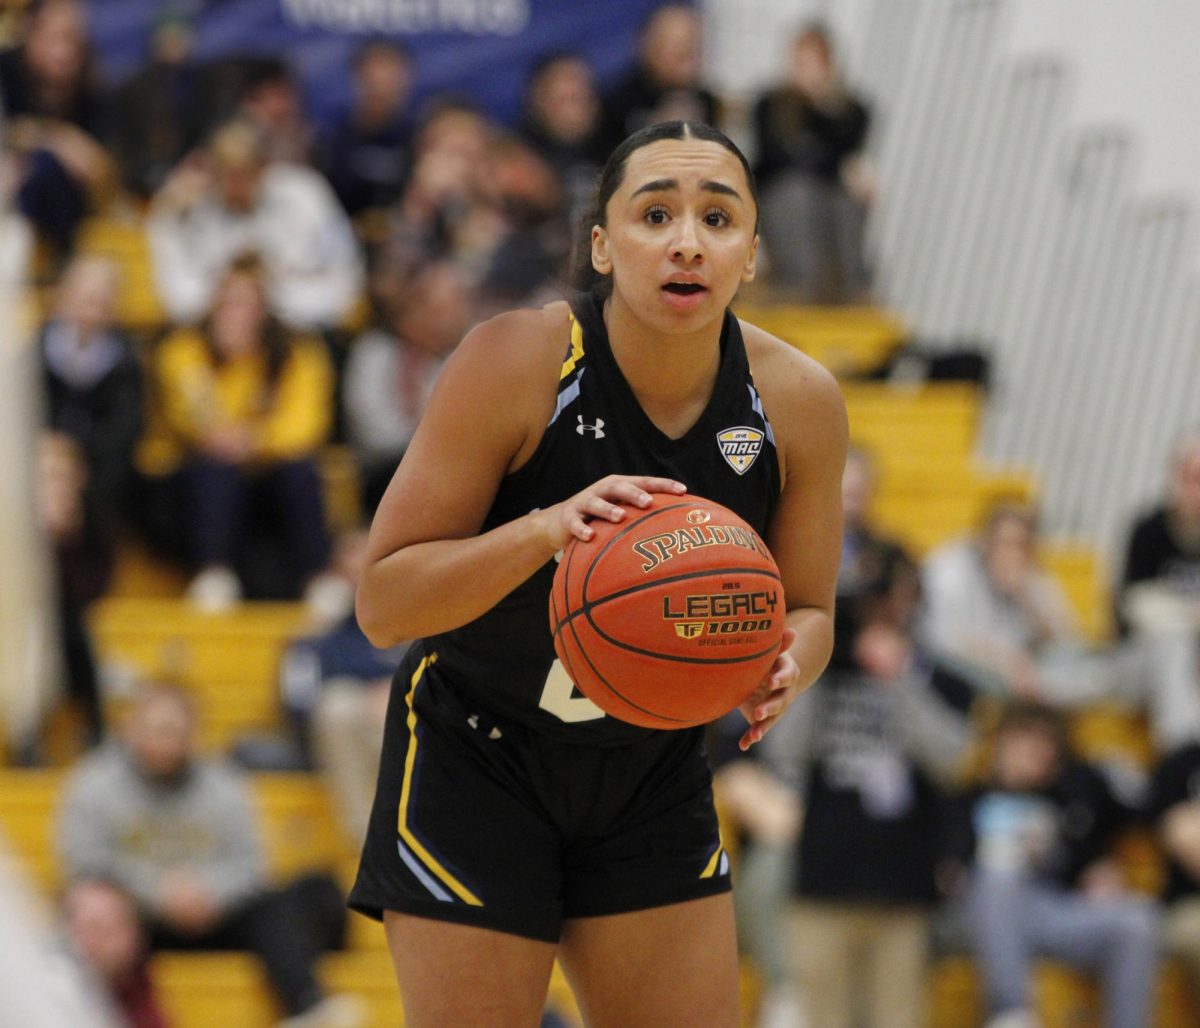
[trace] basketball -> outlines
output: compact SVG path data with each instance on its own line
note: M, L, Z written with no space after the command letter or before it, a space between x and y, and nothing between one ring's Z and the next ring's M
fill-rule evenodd
M654 495L650 508L632 510L620 523L593 519L594 538L586 542L574 538L565 549L555 574L550 600L550 622L557 656L580 691L610 716L644 727L674 730L704 724L732 710L757 688L778 654L785 625L786 603L778 567L763 541L743 519L720 504L687 494L680 496Z

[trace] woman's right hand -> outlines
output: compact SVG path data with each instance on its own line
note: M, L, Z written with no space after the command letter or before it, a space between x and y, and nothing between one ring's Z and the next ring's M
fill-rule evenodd
M626 516L626 505L643 509L651 505L653 493L680 495L686 492L686 485L672 479L643 476L610 475L600 480L569 499L535 514L545 533L548 546L555 552L562 550L573 537L586 542L594 536L594 530L588 523L591 519L601 519L616 523Z

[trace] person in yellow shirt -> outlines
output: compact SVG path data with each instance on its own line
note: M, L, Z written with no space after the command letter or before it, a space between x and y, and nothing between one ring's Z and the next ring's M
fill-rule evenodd
M285 566L272 569L273 592L292 599L327 564L329 544L315 455L328 436L333 416L333 371L323 343L307 335L292 335L268 310L261 261L254 255L235 258L218 289L209 315L198 327L176 329L161 342L153 361L154 426L139 455L143 472L175 476L181 493L182 524L187 550L198 571L187 593L198 606L214 611L227 607L242 596L242 584L234 568L252 517L269 517L286 547Z

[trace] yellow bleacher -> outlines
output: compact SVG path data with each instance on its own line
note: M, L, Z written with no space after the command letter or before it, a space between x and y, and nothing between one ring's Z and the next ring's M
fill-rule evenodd
M287 640L304 628L303 610L292 604L245 604L230 615L198 616L177 598L183 579L135 551L118 576L117 595L97 605L91 622L101 660L130 677L164 677L193 689L199 699L203 745L210 751L221 751L238 735L278 727L277 664ZM912 389L856 382L844 384L853 440L874 452L881 472L876 521L919 554L973 528L994 498L1036 495L1036 480L1024 469L983 467L974 456L983 395L971 386L934 384ZM153 972L174 1023L182 1028L229 1024L257 1028L278 1016L257 964L240 954L166 954L155 958ZM323 785L309 776L259 774L251 779L273 867L279 875L317 866L333 868L345 883L356 856L340 837ZM903 328L893 316L872 309L744 308L739 313L796 344L839 373L859 371L884 359L903 340ZM51 841L61 771L10 771L0 774L0 824L37 881L48 890L58 882ZM354 915L350 924L349 951L325 958L320 971L330 988L362 995L372 1012L372 1024L401 1025L399 1002L379 925ZM159 321L144 238L137 225L108 221L85 230L83 248L112 255L126 271L122 310L139 328L152 329ZM1091 638L1102 638L1110 631L1104 568L1092 549L1072 543L1054 544L1043 553L1046 565L1063 583ZM940 961L931 974L932 1026L948 1028L979 1023L982 1011L976 974L969 960L953 958ZM1095 985L1049 963L1038 970L1039 1008L1047 1025L1085 1025L1096 1011ZM1120 751L1149 759L1146 730L1123 712L1098 710L1079 720L1075 734L1091 754ZM352 462L335 448L322 463L336 524L353 524ZM1168 965L1161 976L1158 1028L1197 1023L1179 969ZM1126 865L1145 872L1138 885L1152 888L1156 855L1146 837L1132 840ZM747 1025L758 992L752 968L743 976ZM573 1011L565 982L557 972L551 996Z

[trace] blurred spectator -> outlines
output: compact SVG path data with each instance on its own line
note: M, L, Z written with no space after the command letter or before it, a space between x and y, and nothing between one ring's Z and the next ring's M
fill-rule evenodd
M343 408L346 413L348 438L359 463L364 509L374 511L414 433L444 361L473 322L475 296L457 267L449 261L437 261L418 268L407 281L390 283L391 292L384 304L384 324L363 334L351 346L343 381Z
M345 911L337 887L325 876L312 876L279 888L270 888L250 795L244 782L228 768L197 756L195 744L196 715L187 696L179 690L158 687L145 690L135 701L122 744L101 750L74 768L67 781L58 826L58 842L65 872L72 877L97 876L116 882L133 896L149 921L152 949L249 949L259 956L281 1006L291 1015L309 1015L301 1024L360 1024L342 997L326 997L315 977L315 963L322 952L341 944Z
M142 471L155 476L175 475L171 484L180 491L176 524L198 573L188 594L202 609L219 610L238 600L246 584L248 594L293 599L326 565L328 545L316 452L327 436L333 413L332 372L324 344L311 337L291 335L267 310L262 268L255 258L244 256L236 260L219 285L210 317L196 329L179 329L161 342L154 359L154 385L158 423L139 452ZM280 552L250 526L267 522L276 527L269 536L281 536L287 550Z
M709 727L707 742L724 834L737 855L737 871L733 883L738 950L751 962L763 983L754 1022L757 1028L792 1028L803 1023L799 995L794 984L790 948L784 940L783 918L788 901L801 811L795 792L769 770L757 747L743 753L737 744L745 729L745 718L735 710Z
M520 126L521 136L557 174L566 200L568 225L574 229L593 206L598 172L606 156L602 150L600 135L600 104L593 72L583 57L572 53L554 52L536 63L526 87Z
M354 105L339 117L320 144L319 163L346 211L354 218L377 216L400 197L408 170L412 130L409 108L412 80L411 57L402 44L389 40L375 40L362 45L353 61ZM367 226L359 223L360 232L372 235Z
M17 206L51 248L55 259L65 258L73 248L76 233L92 199L101 196L111 183L113 165L98 139L103 137L102 107L88 43L84 7L75 0L48 0L31 6L23 42L15 49L0 53L0 94L3 98L6 119L4 144L20 156L20 183L17 193Z
M507 226L493 196L494 184L489 180L490 154L495 132L490 122L471 105L449 98L433 105L421 123L414 140L412 172L396 206L378 253L375 267L383 271L373 281L409 276L418 266L431 259L448 258L457 262L470 277L478 279L484 273Z
M482 305L481 318L519 307L538 307L562 296L571 244L561 183L552 168L527 144L515 137L497 138L490 147L488 177L492 201L500 217L494 247L484 262L480 290Z
M1152 638L1135 638L1114 647L1090 649L1085 646L1061 586L1038 567L1036 517L1029 507L1006 503L995 506L977 540L947 545L927 558L924 577L927 600L923 628L929 649L981 688L1012 697L1037 698L1057 705L1077 706L1102 700L1146 708L1157 745L1164 751L1200 736L1200 702L1195 641L1187 632L1161 633Z
M869 284L863 246L864 216L875 195L874 176L862 152L870 123L867 107L847 90L840 77L831 38L824 27L815 25L804 28L795 38L786 80L757 100L754 115L764 238L772 283L808 302L825 303L862 302Z
M600 152L604 158L627 136L648 125L674 120L695 121L717 126L719 106L716 96L702 84L701 18L697 10L687 3L668 3L656 9L647 19L640 32L635 66L610 94L604 97Z
M205 314L233 256L250 250L261 254L267 270L272 306L284 320L297 327L332 327L346 317L360 296L364 278L358 246L347 218L325 180L310 168L270 160L264 136L247 121L233 121L219 128L207 149L186 159L170 176L155 197L146 223L157 287L168 316L175 322L194 323Z
M39 346L48 427L72 437L84 454L87 466L86 501L104 545L103 561L111 566L121 512L126 508L134 449L143 427L143 389L141 364L130 341L115 323L115 308L119 291L118 269L110 260L96 256L75 257L65 270L59 285L55 312L40 331Z
M68 950L101 985L125 1028L167 1028L168 1023L148 973L146 932L134 899L116 883L100 878L80 878L69 884L62 902L63 924Z
M1143 1028L1150 1023L1159 944L1159 915L1150 900L1128 893L1111 847L1115 834L1128 823L1129 813L1118 802L1099 771L1073 757L1061 716L1048 707L1026 701L1015 704L1003 714L996 730L988 779L964 801L955 850L962 866L969 869L966 908L993 1026L1033 1026L1032 968L1036 957L1050 957L1097 974L1105 995L1106 1023L1114 1028Z
M199 72L193 56L194 30L184 7L169 4L159 11L152 31L148 60L118 91L113 106L112 147L121 166L124 185L136 196L147 199L161 187L171 171L184 155L200 143L203 130L198 94Z
M1167 874L1164 884L1164 939L1166 951L1182 961L1188 973L1194 994L1200 998L1200 743L1189 743L1163 758L1155 772L1153 811L1157 819L1158 834L1166 859Z
M104 593L111 566L108 550L100 540L100 533L84 499L88 472L83 454L75 440L64 433L43 432L38 444L36 490L40 525L53 551L57 591L59 628L67 697L83 717L85 746L94 746L103 739L104 723L97 671L86 617L89 606ZM22 761L35 764L40 758L35 740L29 740Z
M1166 502L1142 518L1134 525L1128 541L1122 582L1118 599L1122 619L1137 632L1148 634L1178 631L1200 631L1200 430L1192 430L1179 440L1172 455L1171 476Z
M311 155L314 133L308 120L300 88L287 62L277 58L261 58L248 62L237 114L256 127L261 135L268 161L307 164Z
M877 470L870 452L852 445L847 455L842 482L843 524L843 545L837 590L839 598L850 598L858 595L866 584L878 580L885 562L892 560L902 547L877 532L869 521L877 484Z
M407 646L403 645L384 651L373 647L359 628L352 602L365 563L367 532L359 528L338 539L333 560L334 571L347 586L345 609L333 625L322 633L299 639L288 647L281 665L281 684L284 706L297 732L307 764L320 770L329 784L347 837L359 846L365 837L379 765L385 715L393 676Z
M936 898L935 873L944 848L945 789L955 786L973 737L971 720L972 690L933 663L916 647L912 632L919 599L919 570L900 550L893 550L852 601L851 639L818 682L802 696L767 740L767 758L778 774L798 786L803 814L798 853L790 953L797 965L801 999L807 1009L807 1024L832 1028L921 1026L926 1020L925 990L931 916Z

